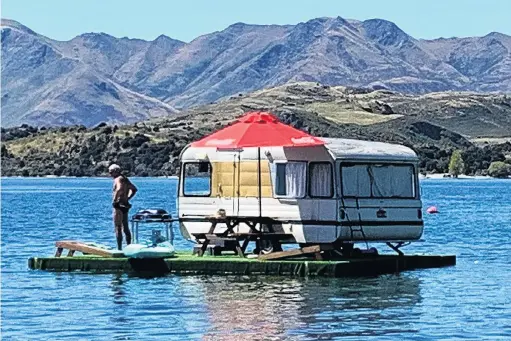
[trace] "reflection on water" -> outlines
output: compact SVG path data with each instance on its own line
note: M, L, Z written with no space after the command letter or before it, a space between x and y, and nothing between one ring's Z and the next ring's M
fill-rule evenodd
M114 339L138 339L143 336L144 327L152 326L150 334L143 337L171 336L207 340L273 339L278 340L300 338L305 335L312 339L323 339L368 336L391 336L397 334L412 334L418 332L413 322L418 316L410 311L413 306L421 302L419 279L409 275L389 275L370 278L350 278L340 279L318 278L294 278L231 276L226 277L202 276L140 278L124 275L110 275L110 297L112 308L109 314L109 324L115 326ZM157 331L153 330L158 325L163 327Z
M213 277L196 282L204 297L211 326L203 338L207 340L215 340L219 338L226 340L238 340L244 336L259 339L270 335L282 337L305 334L313 338L371 335L384 335L390 333L415 331L405 308L420 302L419 279L407 276L382 276L375 278L322 279L318 278L310 279L254 278L242 277L218 279Z
M122 275L120 274L116 274L112 279L111 284L113 301L115 304L119 304L122 305L126 303L125 298L126 294L123 288L123 285L125 281Z
M411 253L449 253L458 255L458 264L454 267L413 271L395 275L355 278L296 278L227 276L155 276L70 273L53 273L27 270L27 258L36 255L50 255L54 253L54 241L60 239L90 240L114 246L115 242L111 220L111 181L103 179L2 179L2 311L2 340L303 340L330 339L355 340L441 340L511 340L511 269L509 261L511 246L511 181L423 181L424 206L435 205L441 210L439 215L426 215L425 242L413 244L404 251ZM133 179L140 191L133 202L134 210L159 207L175 212L176 181L167 179ZM176 243L178 249L191 249L191 244L177 236Z

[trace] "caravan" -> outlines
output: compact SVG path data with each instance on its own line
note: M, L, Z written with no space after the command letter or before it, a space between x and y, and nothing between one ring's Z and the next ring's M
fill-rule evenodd
M349 244L364 241L384 242L395 249L405 243L419 240L423 232L422 208L418 179L418 157L412 150L401 145L347 139L323 138L324 145L293 147L261 147L225 149L188 145L181 154L181 169L178 200L178 212L182 234L194 241L195 236L207 233L211 225L206 219L221 212L227 217L256 217L261 214L277 222L276 230L281 236L279 243L320 244L344 243ZM249 233L252 229L241 222L236 228L236 233Z

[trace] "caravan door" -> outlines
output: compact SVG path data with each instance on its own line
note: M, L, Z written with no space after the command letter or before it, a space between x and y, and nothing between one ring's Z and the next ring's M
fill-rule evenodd
M308 196L307 200L310 206L310 214L311 226L304 225L304 235L306 240L321 243L333 243L337 238L338 233L337 218L337 205L334 177L334 165L330 162L310 162L308 166Z
M287 161L275 163L274 173L275 177L275 195L280 204L274 207L280 209L287 219L292 221L293 228L292 232L297 242L302 243L331 243L337 239L337 206L335 197L334 174L334 165L330 162Z
M223 156L222 161L215 162L213 166L212 185L212 191L213 195L216 199L217 210L221 209L225 210L227 216L233 216L237 214L239 205L239 168L240 166L239 153L234 152L221 152L227 154Z

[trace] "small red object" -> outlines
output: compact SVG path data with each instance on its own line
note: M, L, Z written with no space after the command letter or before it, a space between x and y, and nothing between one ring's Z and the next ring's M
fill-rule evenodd
M435 206L431 206L427 209L427 213L432 214L439 213L437 207Z

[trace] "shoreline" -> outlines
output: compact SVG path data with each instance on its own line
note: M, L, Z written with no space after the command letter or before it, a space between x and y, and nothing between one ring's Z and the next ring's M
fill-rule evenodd
M102 179L111 180L111 176L80 176L82 177L76 176L59 176L48 175L44 176L1 176L0 179ZM176 180L180 178L177 176L146 176L130 175L129 178L148 178L146 179L152 178Z
M501 179L507 179L505 178L496 178L489 176L478 176L460 175L456 178L451 176L447 173L435 173L433 174L426 174L425 176L421 174L419 176L419 180L435 179L436 180L482 180ZM508 179L511 179L511 178L508 177Z

